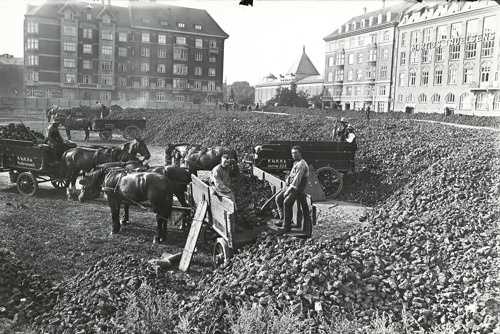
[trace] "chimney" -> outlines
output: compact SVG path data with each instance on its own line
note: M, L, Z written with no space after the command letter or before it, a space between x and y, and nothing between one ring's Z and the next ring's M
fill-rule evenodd
M385 0L382 0L383 3L382 8L385 8Z
M367 7L363 7L363 12L365 15L367 11Z

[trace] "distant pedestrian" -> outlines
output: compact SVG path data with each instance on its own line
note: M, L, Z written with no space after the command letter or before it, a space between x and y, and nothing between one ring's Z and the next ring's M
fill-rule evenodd
M370 114L371 110L370 111L370 106L367 106L366 110L365 111L366 118L369 122L370 118Z

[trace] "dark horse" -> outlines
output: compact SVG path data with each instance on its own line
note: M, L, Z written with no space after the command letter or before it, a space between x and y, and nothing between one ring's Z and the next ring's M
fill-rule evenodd
M98 165L110 162L131 161L141 162L137 155L141 155L145 160L149 159L151 155L144 140L139 137L126 143L121 147L106 148L100 149L95 149L80 147L73 148L64 152L62 157L60 174L66 176L70 181L69 187L67 191L68 198L72 198L72 194L76 192L76 180L82 170L85 174L89 172Z
M185 161L187 165L188 169L191 174L197 175L197 170L211 170L220 163L223 155L226 154L231 158L231 175L234 176L239 173L239 168L237 164L237 155L235 150L229 147L215 146L217 147L209 148L201 147L203 148L195 147L191 148L187 153L185 157Z
M166 177L155 172L132 172L124 169L108 168L100 168L87 174L84 178L80 180L81 188L81 192L79 196L79 201L83 202L93 193L98 189L102 187L108 204L111 210L112 222L112 229L111 234L117 234L120 230L120 221L119 219L121 202L138 203L149 201L156 215L157 227L157 231L154 241L156 243L165 242L167 234L167 224L172 212L172 184Z
M200 145L194 145L187 143L180 143L176 144L167 144L165 151L165 165L175 165L180 166L184 159L189 149L196 147L201 149L203 147Z
M71 130L81 130L85 131L85 141L89 139L89 135L92 130L92 121L88 118L77 118L73 116L70 109L63 109L56 106L52 106L46 110L46 115L48 120L51 121L52 120L60 122L61 125L65 127L67 138L69 140L71 140Z

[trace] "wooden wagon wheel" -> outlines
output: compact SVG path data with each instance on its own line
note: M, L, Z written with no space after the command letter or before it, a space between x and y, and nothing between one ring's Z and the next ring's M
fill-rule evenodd
M69 182L67 179L55 178L55 180L52 176L50 181L54 188L59 189L63 188L67 188L69 184Z
M112 136L112 131L110 130L101 130L99 133L99 137L104 140L110 140Z
M16 182L19 193L25 196L34 196L38 188L38 183L35 176L30 172L23 172L18 175L17 180Z
M326 198L333 198L339 195L342 189L343 185L343 178L341 174L335 169L331 167L321 167L316 172L318 179Z
M218 235L209 224L205 223L200 232L201 240L203 247L208 251L212 250L214 249L214 245L217 239Z
M123 137L127 140L132 140L134 139L141 134L141 130L137 127L133 125L130 125L123 130Z
M218 238L214 246L213 253L213 263L215 267L216 268L217 268L223 264L232 257L232 251L225 240L221 238Z

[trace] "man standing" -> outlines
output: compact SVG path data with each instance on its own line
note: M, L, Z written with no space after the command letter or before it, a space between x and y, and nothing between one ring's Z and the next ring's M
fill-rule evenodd
M290 232L293 213L293 206L298 197L303 193L306 187L309 174L309 166L301 156L301 150L299 146L294 146L291 150L291 154L294 161L292 169L286 180L287 186L280 191L276 197L276 202L281 221L275 225L279 226L278 231L281 234Z
M230 188L232 184L230 174L230 166L231 160L228 154L224 154L221 159L221 163L212 169L210 179L210 183L214 186L217 193L221 196L229 198L234 204L235 212L237 209L236 202L234 194Z

